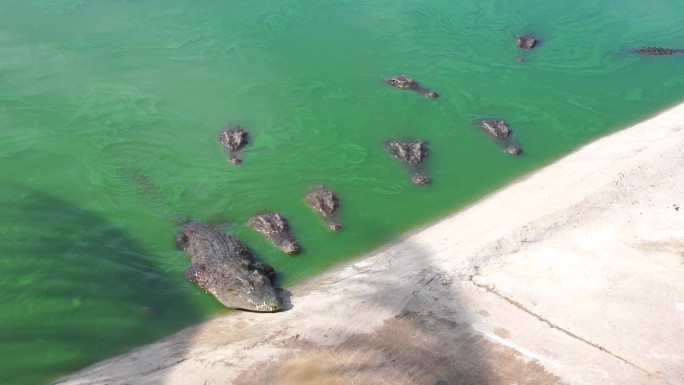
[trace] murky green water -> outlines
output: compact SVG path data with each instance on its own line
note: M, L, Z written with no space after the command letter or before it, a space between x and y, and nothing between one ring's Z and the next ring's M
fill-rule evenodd
M565 2L485 0L481 1L321 0L252 1L220 0L0 0L0 340L0 385L39 384L166 335L223 311L215 300L183 279L188 257L174 248L173 237L183 220L190 218L219 223L225 231L242 239L280 272L279 285L287 286L398 237L404 231L436 219L603 134L635 122L684 98L683 55L668 57L634 57L628 49L644 45L684 47L683 2L622 0ZM434 184L421 189L408 183L408 172L389 157L381 142L388 138L422 139L430 141L429 172ZM244 224L250 215L265 209L283 212L305 251L294 258L281 253ZM302 201L307 189L319 182L340 193L343 233L331 233ZM526 153L518 159L508 156L472 127L479 117L506 118ZM231 166L216 140L217 132L233 121L249 129L252 139L241 166ZM383 77L404 72L442 95L434 101L383 85ZM517 33L535 33L544 40L540 49L522 54L512 40Z

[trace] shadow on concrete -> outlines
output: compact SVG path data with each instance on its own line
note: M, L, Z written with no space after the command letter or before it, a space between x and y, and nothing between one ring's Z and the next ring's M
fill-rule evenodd
M153 255L105 219L50 195L18 187L4 188L0 200L0 232L3 238L0 253L0 301L3 305L0 316L0 385L24 385L46 383L59 376L157 339L201 319L192 302L183 292L176 277L169 277L155 265Z
M467 308L460 299L460 292L477 290L468 278L459 277L459 272L439 270L421 247L403 242L386 250L394 254L393 265L408 263L416 269L406 275L407 269L397 269L397 275L392 278L392 265L378 274L368 274L362 279L366 289L351 295L348 303L339 303L339 307L350 306L347 322L332 323L319 330L307 330L306 320L301 318L297 321L311 338L293 338L286 343L290 353L275 362L262 362L242 373L235 384L320 385L354 384L425 385L560 384L560 379L544 370L539 363L525 359L513 349L491 341L474 329L470 314L478 309ZM374 310L394 314L377 329L369 333L354 332L365 319L358 314ZM500 330L501 337L505 338L506 330ZM295 297L293 302L295 309L298 303Z

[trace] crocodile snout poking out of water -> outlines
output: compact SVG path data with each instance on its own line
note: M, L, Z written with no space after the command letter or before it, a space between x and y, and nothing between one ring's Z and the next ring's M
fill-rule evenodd
M391 155L407 166L414 175L411 178L412 183L419 185L426 185L431 182L428 176L425 175L424 168L424 160L428 155L426 147L427 141L405 142L393 140L389 140L384 142L389 149Z
M191 266L185 272L186 278L214 296L226 307L261 312L273 312L281 310L283 306L282 300L276 293L271 281L275 278L275 270L268 264L261 262L254 262L252 253L246 245L218 230L195 221L190 221L184 225L181 231L176 237L178 247L187 251L191 259Z
M251 227L271 241L275 246L279 248L284 252L288 254L295 254L299 252L300 248L298 244L291 235L289 231L289 227L287 222L280 214L268 212L266 213L261 213L249 218L248 223Z
M538 45L539 41L536 37L532 36L522 35L517 35L515 39L516 39L516 45L518 48L530 50L534 48Z
M411 178L411 182L416 185L426 185L431 183L430 179L426 176L424 175L413 175Z
M390 85L400 89L407 90L412 90L417 92L428 98L436 98L439 96L437 93L430 90L420 85L413 79L405 75L394 75L384 79L384 82Z
M684 53L684 49L677 49L658 47L641 47L632 50L633 53L641 55L661 56L666 55L672 55L676 53Z
M230 125L229 127L219 133L218 138L219 142L223 145L224 149L229 155L229 161L233 164L237 165L243 162L240 152L248 142L248 133L238 125Z
M306 195L305 199L308 205L310 205L315 211L319 213L331 230L336 231L340 230L341 226L337 218L338 200L336 194L322 186L318 186L313 189Z
M511 155L518 155L523 152L521 148L514 143L511 136L512 132L508 126L503 120L495 119L481 119L477 124L487 134L496 139L500 146L504 148L505 152Z

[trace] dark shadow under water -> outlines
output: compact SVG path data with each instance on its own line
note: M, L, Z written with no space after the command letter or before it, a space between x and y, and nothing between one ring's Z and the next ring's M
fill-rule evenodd
M0 302L4 303L0 318L0 385L24 385L46 383L60 376L167 335L187 325L200 321L203 317L181 286L182 277L171 277L155 266L153 253L146 250L123 231L99 216L50 195L18 187L3 188L0 198L0 231L2 238L0 249Z

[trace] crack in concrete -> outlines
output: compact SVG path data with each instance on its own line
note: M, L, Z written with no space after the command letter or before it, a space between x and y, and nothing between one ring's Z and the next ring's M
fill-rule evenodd
M520 303L506 296L486 285L480 284L474 281L474 276L470 280L474 285L501 298L510 304L530 315L539 321L547 325L551 328L561 332L572 338L576 339L597 349L619 360L620 361L637 369L652 377L652 373L625 359L603 347L597 344L587 340L576 334L568 330L554 324L543 317L533 312Z

